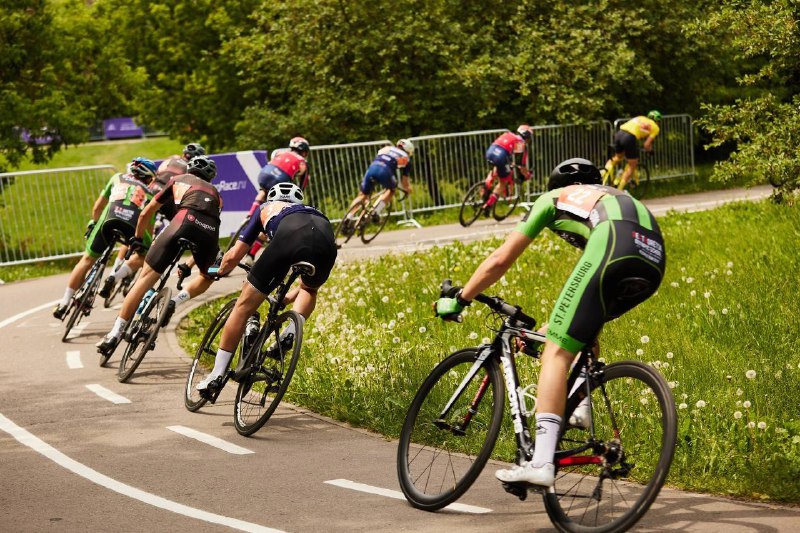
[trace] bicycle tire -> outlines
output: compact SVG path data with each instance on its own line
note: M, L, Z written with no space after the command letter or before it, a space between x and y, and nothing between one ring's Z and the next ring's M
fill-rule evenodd
M639 199L643 198L647 191L650 179L649 169L647 165L639 165L638 167L639 181L637 185L632 178L627 185L627 187L630 193L634 198Z
M290 310L278 316L250 351L257 350L257 356L249 371L240 379L234 403L234 424L238 433L244 436L250 436L261 428L269 419L276 409L289 386L296 367L302 345L303 329L303 321L297 312ZM289 321L293 322L295 334L291 346L285 347L279 340L279 335ZM276 343L279 348L279 360L265 356L270 346L265 351L264 346L267 342ZM260 406L263 410L252 412ZM270 392L275 394L270 399Z
M112 304L117 295L123 292L127 287L131 285L131 281L129 277L125 277L114 285L114 287L108 297L104 298L104 308L109 308Z
M601 533L624 531L633 526L646 512L657 496L666 479L674 453L677 431L677 415L673 398L667 383L657 371L640 362L625 361L607 365L599 382L593 384L592 396L594 433L599 440L609 444L618 438L622 452L618 457L618 461L610 460L611 465L597 464L584 464L559 468L554 486L544 492L544 502L549 517L559 531L574 533ZM586 442L587 430L569 429L561 437L560 448ZM597 477L611 472L611 477ZM604 461L610 456L600 454ZM576 406L570 405L568 412ZM654 423L653 417L660 418Z
M360 203L350 208L346 214L342 219L337 226L335 234L335 241L338 248L347 243L359 230L359 224L365 208L364 204ZM345 235L343 229L348 218L353 225L353 229L352 233Z
M464 227L468 227L478 219L483 211L483 206L487 200L484 198L485 188L484 181L480 181L469 188L463 199L459 213L459 222Z
M483 469L493 450L501 428L505 398L505 387L497 361L493 358L488 359L458 398L451 409L447 420L440 419L441 411L476 360L478 348L468 348L453 353L438 364L423 382L409 408L399 438L397 458L398 477L402 491L413 507L428 511L441 509L459 498L475 481ZM457 428L482 382L488 385L464 435L457 435Z
M62 337L62 342L66 342L71 330L82 320L83 316L89 316L85 311L88 308L90 312L93 301L93 297L98 288L99 282L98 278L102 275L103 269L98 267L94 276L88 284L81 287L78 291L83 291L79 298L74 298L71 300L70 307L67 312L71 314L65 327L65 331ZM95 267L90 271L87 277L91 277Z
M163 323L164 311L171 297L171 288L163 287L153 298L153 303L144 310L138 321L132 328L132 337L120 361L118 372L118 381L124 383L128 381L141 363L154 342ZM149 318L154 314L156 318Z
M392 203L390 202L384 206L384 209L381 214L375 213L374 204L367 214L363 218L359 234L361 239L364 244L368 244L374 240L381 231L382 231L391 215Z
M207 377L213 367L213 363L219 346L218 336L221 332L236 303L237 299L233 298L221 309L209 326L201 342L196 351L187 375L184 398L185 407L191 412L195 412L206 404L207 400L200 395L196 388L197 384Z
M521 200L520 189L523 183L512 181L506 187L511 187L514 192L513 196L509 198L507 194L508 190L507 188L505 196L498 196L497 200L492 207L492 214L494 219L499 222L504 220L511 215Z

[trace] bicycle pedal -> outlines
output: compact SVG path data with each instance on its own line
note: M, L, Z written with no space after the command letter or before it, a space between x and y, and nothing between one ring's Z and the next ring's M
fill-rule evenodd
M503 489L507 492L518 497L522 501L526 501L529 492L527 484L509 483L502 483Z
M154 350L156 346L156 342L154 341L153 341L149 344L148 349L149 351L153 351Z

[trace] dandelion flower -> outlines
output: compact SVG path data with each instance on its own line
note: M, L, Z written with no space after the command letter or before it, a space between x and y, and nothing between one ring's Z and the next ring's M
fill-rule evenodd
M754 379L756 376L756 371L754 370L750 370L746 371L745 375L747 379Z
M755 422L752 421L747 424L747 426L748 428L753 429L755 426Z
M742 404L745 409L749 409L751 406L752 405L750 401L746 400Z
M427 330L425 326L420 326L419 328L419 332L421 333L425 333Z
M710 298L711 294L711 292L710 291L706 291L705 293L704 291L704 296L706 299Z
M694 280L694 278L692 277L688 277L687 279L686 277L686 282L688 283L692 283Z
M679 283L677 282L672 282L671 285L674 289L675 288L679 287Z
M312 375L314 371L315 370L311 367L307 367L305 370L308 375Z
M696 407L698 408L702 408L706 407L706 402L703 400L698 400L696 403Z
M728 310L727 308L723 308L721 311L723 315L727 315L729 311Z
M487 337L483 337L481 340L481 343L484 344L488 344L492 341Z
M647 335L643 336L642 336L640 340L642 344L645 344L649 342L650 340L649 336L645 336Z
M469 337L469 339L473 340L478 338L478 334L474 331L470 333L468 337Z
M406 318L405 317L405 313L401 312L398 312L397 314L397 318L400 319Z
M389 301L389 297L387 296L383 296L381 299L382 303L388 303Z
M728 268L732 268L734 265L734 263L730 261L728 263L727 261L726 267Z
M696 295L696 291L695 290L691 290L693 291L690 291L690 296L694 296Z
M644 350L640 348L636 350L636 355L639 356L643 355L644 354Z
M741 419L743 415L741 411L735 411L733 415L736 420Z
M760 423L759 421L757 427L762 430L765 430L767 426L767 425L765 422L761 421Z
M393 343L396 344L400 343L401 339L399 337L395 336L394 338L393 336Z
M684 410L682 409L687 409L688 405L685 403L680 403L678 407L679 409Z
M741 388L737 388L736 394L737 396L741 396L743 394L743 390Z
M672 359L674 355L673 352L667 352L666 356L668 359Z

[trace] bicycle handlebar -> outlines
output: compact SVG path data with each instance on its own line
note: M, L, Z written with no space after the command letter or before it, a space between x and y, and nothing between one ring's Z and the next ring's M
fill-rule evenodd
M536 320L522 311L521 307L509 304L499 297L495 296L488 296L480 292L475 298L475 300L486 305L491 309L510 318L522 322L527 328L533 328L536 324ZM454 297L462 287L453 286L450 279L445 279L441 285L441 297Z

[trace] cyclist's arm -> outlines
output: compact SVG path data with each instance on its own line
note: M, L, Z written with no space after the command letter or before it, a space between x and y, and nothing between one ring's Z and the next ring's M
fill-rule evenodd
M251 246L240 240L235 243L233 247L225 253L222 259L217 275L221 277L225 276L237 266L239 262L249 250Z
M96 200L93 206L91 220L98 221L104 209L109 201L108 196L101 194Z
M137 221L135 233L135 237L141 239L147 233L152 235L155 218L155 215L162 206L163 205L154 199L147 204L141 212Z
M525 250L533 239L518 231L513 231L502 245L489 255L476 270L461 292L461 298L470 301L501 278Z

